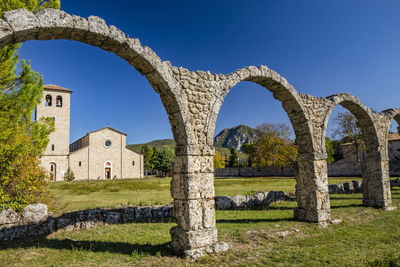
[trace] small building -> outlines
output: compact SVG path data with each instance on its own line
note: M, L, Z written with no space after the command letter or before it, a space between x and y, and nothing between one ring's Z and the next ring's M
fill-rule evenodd
M49 143L41 159L42 166L49 172L50 178L54 181L62 181L65 173L69 166L74 173L76 180L107 179L134 178L143 178L143 155L127 148L126 143L126 134L107 126L107 127L90 132L81 138L69 145L70 133L70 108L71 90L55 85L45 85L43 91L43 98L41 104L37 105L35 118L48 117L53 118L55 125L55 131L49 135Z
M70 143L69 166L73 171L76 177L80 179L105 179L128 178L143 178L143 156L131 150L126 147L126 134L109 127L105 127L88 133L83 137L71 144Z
M388 141L388 151L389 161L394 162L399 161L400 159L400 136L399 134L391 133L393 134L389 134ZM341 148L343 156L343 160L340 161L352 162L356 161L356 151L354 143L345 143L341 145ZM358 160L362 162L365 161L366 156L366 152L365 150L361 150L358 154Z

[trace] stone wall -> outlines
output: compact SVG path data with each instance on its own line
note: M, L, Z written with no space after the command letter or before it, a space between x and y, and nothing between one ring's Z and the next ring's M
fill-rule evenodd
M11 209L0 211L0 241L11 240L19 238L31 236L46 235L61 230L86 229L108 224L113 224L139 222L151 222L172 221L172 206L155 206L129 207L118 209L92 209L73 212L65 213L58 217L53 216L47 212L47 206L43 204L28 205L21 215Z
M253 177L272 176L293 177L295 173L294 167L290 166L286 166L282 167L255 167L233 168L223 168L214 170L215 177Z
M340 183L338 184L329 185L329 193L332 194L347 194L358 193L362 193L363 187L363 183L362 181L352 180L354 181ZM391 188L396 187L400 187L400 179L396 179L394 180L390 180L390 186Z
M166 222L173 221L173 212L172 205L144 206L128 207L116 209L91 209L73 212L65 213L60 216L55 217L48 213L46 204L36 204L25 207L24 211L20 214L11 209L0 211L0 241L6 241L30 236L47 235L60 230L88 229L109 224L118 224L140 222ZM271 191L251 195L219 196L215 198L215 204L217 209L234 209L268 207L273 202L290 199L288 195L281 191Z
M233 168L227 168L215 169L215 177L263 177L267 176L288 177L293 177L296 171L293 166L286 166L282 167L255 167ZM362 162L339 162L328 164L328 177L362 177ZM396 177L400 176L400 161L392 161L389 163L390 171L390 176Z

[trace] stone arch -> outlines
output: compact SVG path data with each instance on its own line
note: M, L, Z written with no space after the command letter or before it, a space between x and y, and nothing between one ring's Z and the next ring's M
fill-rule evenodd
M177 146L177 151L174 163L174 172L179 169L191 168L189 163L191 159L188 155L198 148L190 139L193 128L188 120L187 97L182 91L178 75L179 71L168 61L162 61L158 55L149 47L141 45L139 40L128 36L114 26L108 26L102 18L91 16L87 19L58 10L50 9L44 9L34 14L23 9L5 12L0 20L0 48L10 44L18 43L34 39L41 40L64 39L82 42L114 53L125 60L147 79L153 88L160 96L163 106L168 114L171 127ZM205 251L222 251L227 249L227 245L223 243L223 248L219 247L222 243L217 243L216 227L211 227L198 233L197 228L190 232L180 218L186 219L192 203L186 199L174 203L174 215L178 222L178 226L170 230L174 242L171 247L177 251L193 258L204 255ZM184 189L180 188L176 191L183 194ZM198 214L193 214L194 218Z
M400 109L389 109L382 111L381 114L387 117L389 121L395 120L399 126L397 130L400 134ZM389 127L387 130L387 134L389 134L389 129L390 131ZM389 126L390 128L390 123Z
M324 163L325 158L318 153L317 147L313 135L310 114L304 103L303 98L287 80L274 71L269 69L265 66L256 67L250 66L236 71L227 75L220 75L221 80L216 86L214 99L211 102L210 111L207 121L207 144L211 146L213 143L213 138L216 120L223 101L226 96L235 85L242 81L250 81L260 85L273 93L273 97L282 103L282 107L287 113L293 127L296 137L296 143L299 151L297 172L296 177L296 197L298 205L294 212L295 219L316 222L324 225L330 221L330 208L328 192L328 187L326 162Z
M310 127L304 107L301 99L295 88L276 72L264 66L256 67L250 66L231 73L225 76L225 81L222 82L220 88L216 93L216 97L211 105L212 105L212 109L208 119L207 140L208 143L212 144L216 120L223 101L232 88L240 82L245 81L249 81L258 84L273 93L273 97L282 103L282 106L288 115L296 135L296 141L298 144L300 154L310 153L314 151Z
M375 151L379 148L379 144L378 135L375 124L376 117L374 112L369 108L365 105L356 97L352 95L348 94L335 94L337 95L328 96L327 98L330 102L329 108L324 120L322 130L323 128L323 133L321 137L322 148L325 148L325 140L328 122L334 109L337 105L341 105L353 114L357 119L359 123L365 138L367 150L371 151L369 152Z
M390 121L383 115L375 112L365 105L355 96L348 94L336 94L326 98L328 101L328 108L323 122L321 140L322 148L325 152L325 140L328 121L333 110L337 105L341 105L352 113L357 119L363 134L366 148L366 160L362 163L363 175L363 204L366 206L372 206L387 209L391 209L391 196L389 180L389 170L387 144L388 133L390 125Z
M179 86L172 73L172 66L170 62L166 61L161 61L160 57L149 47L141 45L139 40L126 35L120 30L113 25L108 26L104 20L98 17L91 16L87 19L74 15L70 15L63 11L52 9L45 9L40 11L35 14L23 9L5 12L0 20L0 48L9 44L18 43L34 39L40 40L63 39L77 41L101 48L106 51L114 53L125 60L143 75L145 76L153 88L160 96L162 102L167 112L170 116L170 121L175 139L179 142L186 143L186 137L183 119L180 113L184 110L181 104L181 95Z

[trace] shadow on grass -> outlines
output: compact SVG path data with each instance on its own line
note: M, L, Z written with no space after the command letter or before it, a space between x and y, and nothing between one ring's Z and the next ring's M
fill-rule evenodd
M329 197L331 201L332 200L362 200L362 197L352 197L354 198L350 197Z
M155 245L147 244L135 244L123 242L90 241L89 240L79 241L68 239L49 239L45 237L37 237L39 238L34 238L22 240L15 240L6 244L0 244L0 250L20 248L28 249L29 248L47 248L61 250L79 251L82 250L94 252L105 252L117 254L130 255L135 254L153 256L151 255L174 256L167 247L168 243L164 243Z
M285 221L289 222L291 221L295 221L294 218L277 218L275 219L217 219L216 223L250 223L269 222L281 222Z
M331 209L344 208L359 207L365 207L364 205L360 204L350 204L346 205L331 205Z

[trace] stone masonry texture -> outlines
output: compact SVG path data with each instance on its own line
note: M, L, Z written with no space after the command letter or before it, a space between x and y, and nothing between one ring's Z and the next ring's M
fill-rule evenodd
M367 157L363 173L363 204L388 210L391 206L387 144L389 126L392 119L400 121L400 109L391 109L377 113L365 106L355 97L348 94L340 94L324 98L320 98L298 93L295 88L276 72L265 66L243 68L226 75L200 71L191 71L182 67L175 67L168 61L162 61L152 49L146 46L142 46L139 40L128 36L114 26L108 26L103 19L93 16L87 19L57 10L47 9L34 14L24 10L14 10L4 13L0 23L0 47L33 39L45 40L54 39L65 39L74 40L92 45L113 53L124 59L144 76L159 95L168 114L173 135L177 145L171 188L173 199L173 212L177 225L170 230L172 238L171 248L190 258L196 258L210 252L219 252L227 249L227 245L218 241L215 216L213 177L213 139L216 120L222 103L232 87L242 81L251 81L269 90L287 112L295 133L299 153L296 174L296 191L297 207L294 213L296 219L313 222L325 225L331 222L325 145L326 127L331 113L335 106L340 104L354 114L359 122L366 139Z

